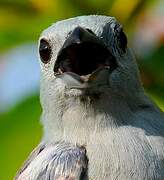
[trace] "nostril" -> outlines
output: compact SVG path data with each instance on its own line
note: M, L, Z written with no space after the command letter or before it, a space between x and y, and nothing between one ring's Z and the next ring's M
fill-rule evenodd
M87 28L86 29L87 31L92 34L95 35L95 33L91 30Z

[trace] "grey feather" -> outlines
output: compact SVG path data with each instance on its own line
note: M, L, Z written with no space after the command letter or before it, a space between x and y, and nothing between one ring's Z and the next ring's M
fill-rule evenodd
M15 180L17 180L22 172L24 171L35 158L45 147L45 145L41 144L39 144L31 153L28 158L24 163L17 173L15 177Z
M45 146L44 147L43 149L39 147L40 151L37 153L33 153L36 155L32 155L30 159L21 171L20 171L15 179L18 180L34 180L32 179L39 180L61 180L59 179L66 180L64 179L73 180L79 179L83 180L87 180L87 164L88 162L85 149L86 148L82 147L74 146L70 144L62 142L58 143Z

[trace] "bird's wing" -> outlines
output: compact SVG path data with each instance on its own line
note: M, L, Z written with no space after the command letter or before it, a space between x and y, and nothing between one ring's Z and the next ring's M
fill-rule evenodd
M24 162L22 166L16 174L15 178L13 179L17 180L19 176L28 166L33 160L45 147L45 145L43 144L39 144L30 154L26 161Z
M28 160L26 164L21 170L19 174L17 175L16 180L86 180L88 179L87 174L87 167L88 161L85 148L62 142L63 143L57 143L53 145L44 146L43 148L37 148L42 150L41 151L36 149L36 154L34 150L34 152L35 156L31 155L32 159Z

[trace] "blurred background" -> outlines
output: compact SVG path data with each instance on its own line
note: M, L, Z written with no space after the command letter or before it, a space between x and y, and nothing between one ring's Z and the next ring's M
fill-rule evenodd
M11 180L22 163L31 151L38 143L41 137L42 128L39 122L41 111L39 100L39 65L37 59L37 40L42 30L46 28L56 21L74 16L93 14L100 14L114 16L122 23L129 40L129 46L131 46L137 58L142 78L146 91L159 106L164 110L164 0L86 0L45 0L0 0L0 144L0 180Z

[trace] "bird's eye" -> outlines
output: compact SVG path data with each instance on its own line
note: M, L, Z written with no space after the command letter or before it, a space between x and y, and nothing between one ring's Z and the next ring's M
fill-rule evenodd
M114 27L114 29L117 41L119 48L122 49L122 50L125 54L126 51L127 45L127 39L126 35L123 30L122 26L118 24L117 23Z
M42 62L46 64L47 63L50 61L51 56L51 52L52 52L50 44L44 39L41 39L40 42L39 51L40 57Z
M127 38L125 34L122 29L121 29L119 33L118 38L119 47L125 52L126 51L127 43Z

